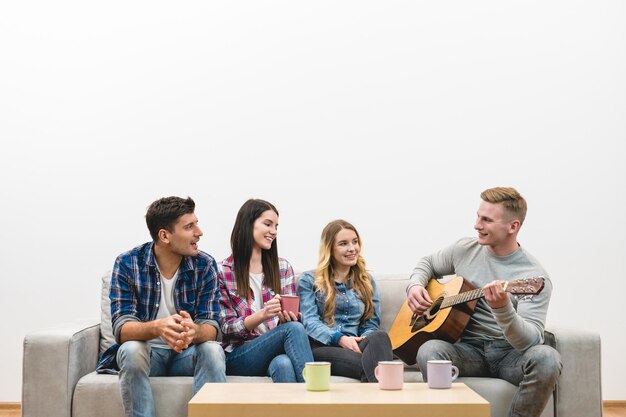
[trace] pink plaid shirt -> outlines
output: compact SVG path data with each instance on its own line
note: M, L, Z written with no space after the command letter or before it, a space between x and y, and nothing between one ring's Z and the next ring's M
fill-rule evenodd
M258 311L251 304L254 300L253 298L249 304L247 299L238 295L236 291L236 286L233 257L232 255L218 264L219 274L219 320L223 334L222 344L225 351L229 352L246 341L259 336L257 332L247 330L244 324L244 318ZM280 295L296 295L296 281L293 269L286 259L279 258L279 263L281 290ZM275 293L266 286L263 281L262 290L264 304L274 297ZM278 325L278 316L265 321L267 328L271 330Z

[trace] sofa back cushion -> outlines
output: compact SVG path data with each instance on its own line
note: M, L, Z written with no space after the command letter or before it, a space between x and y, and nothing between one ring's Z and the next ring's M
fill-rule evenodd
M380 327L382 331L388 332L400 308L406 299L406 288L409 276L408 274L372 274L377 285L380 297L381 311L381 323Z
M111 277L111 269L102 275L101 298L101 315L99 356L101 356L109 347L115 343L115 339L112 330L111 317L110 300L109 296Z

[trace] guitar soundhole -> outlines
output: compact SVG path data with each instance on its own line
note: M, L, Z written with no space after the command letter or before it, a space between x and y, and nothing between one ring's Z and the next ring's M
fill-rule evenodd
M415 312L413 315L410 323L412 332L416 332L418 331L427 325L435 318L437 314L440 309L443 298L441 297L435 300L433 304L424 314L419 316Z
M425 312L425 314L429 319L430 320L434 319L438 312L439 312L443 299L441 296L440 298L436 299L430 309Z

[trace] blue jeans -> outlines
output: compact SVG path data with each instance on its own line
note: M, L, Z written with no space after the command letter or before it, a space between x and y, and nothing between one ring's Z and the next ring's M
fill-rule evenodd
M305 363L313 360L307 334L300 322L286 322L255 338L237 347L231 352L226 354L226 370L229 375L256 376L262 376L269 375L274 382L304 382L302 375Z
M216 342L206 342L191 346L179 354L170 349L152 348L144 341L127 341L120 346L117 355L117 361L120 368L119 378L124 409L126 417L155 417L154 402L149 377L164 376L193 376L193 395L207 382L225 382L225 358L223 350L220 344Z
M460 376L494 377L506 380L519 388L512 400L508 415L512 417L536 417L540 416L555 388L562 366L559 353L550 346L542 345L536 345L523 352L516 351L507 341L500 340L461 342L453 344L440 340L430 340L420 347L417 357L418 365L426 381L427 379L427 361L433 359L442 359L449 360L458 367Z

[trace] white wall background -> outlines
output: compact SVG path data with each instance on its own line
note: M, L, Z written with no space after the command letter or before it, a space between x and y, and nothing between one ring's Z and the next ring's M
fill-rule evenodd
M320 230L331 218L347 218L359 228L365 243L364 254L372 271L408 273L418 258L473 232L472 228L481 190L496 185L514 185L526 196L531 209L519 239L550 271L555 288L548 322L601 332L604 399L626 399L622 375L626 374L624 325L626 169L624 165L626 128L626 5L623 1L449 1L183 2L74 2L62 0L0 3L0 216L4 238L0 242L1 369L0 402L20 402L23 335L65 321L99 317L99 278L119 253L149 239L143 216L151 200L168 195L193 196L204 233L200 247L220 259L227 256L230 232L237 209L250 196L274 201L281 213L280 253L301 270L314 267Z

